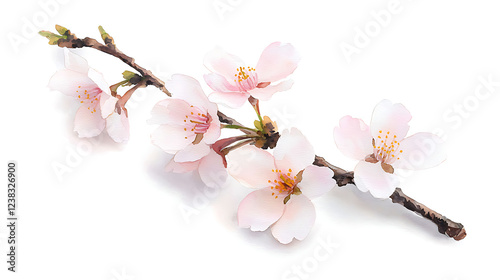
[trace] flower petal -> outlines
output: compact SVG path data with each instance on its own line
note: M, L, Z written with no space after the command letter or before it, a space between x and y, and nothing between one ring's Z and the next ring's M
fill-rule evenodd
M237 68L241 67L246 66L242 60L238 57L234 55L228 53L221 48L220 47L216 47L206 55L204 61L204 65L212 72L218 73L223 76L227 79L232 79L234 75L237 71Z
M118 100L118 98L112 96L107 94L101 94L99 102L100 102L101 112L102 118L106 118L115 112L116 104Z
M203 139L202 141L207 144L212 144L216 142L220 136L221 134L221 127L220 122L218 118L218 116L211 116L212 120L209 127L205 133L203 135Z
M149 124L159 124L178 125L183 126L187 116L191 110L190 105L185 101L180 99L172 98L163 100L159 101L153 108L151 112L152 116L148 121Z
M108 134L115 142L120 143L126 143L129 139L129 121L124 111L120 114L116 113L111 114L106 120L106 127Z
M245 146L231 151L226 157L228 165L228 170L229 174L245 186L252 188L262 188L270 186L269 180L273 180L277 179L277 173L272 171L276 169L273 156L267 151L257 148L254 146Z
M192 143L188 145L184 148L176 153L174 160L177 162L186 162L195 161L200 159L207 155L210 151L210 147L206 144L203 142L201 142L197 144L192 144Z
M227 180L228 176L227 170L224 166L221 156L216 153L212 150L210 150L209 154L202 158L199 165L199 173L202 180L208 187L221 188L223 187Z
M105 80L103 75L99 72L89 67L88 76L101 90L102 91L109 95L111 95L111 91L108 84Z
M260 100L265 101L269 100L272 96L274 93L289 90L292 86L294 82L290 79L279 83L275 85L270 85L266 87L262 88L256 88L251 90L250 93L252 96Z
M227 106L231 108L238 108L242 106L247 100L250 95L250 94L243 92L214 92L209 95L210 102L211 101L217 103L219 103Z
M306 167L302 175L302 181L298 185L303 195L307 196L309 199L313 199L322 195L330 191L333 187L337 186L336 181L332 179L334 175L333 171L328 168L311 165L311 166Z
M199 167L200 161L186 162L175 162L173 158L172 159L167 165L164 170L168 172L181 173L186 173L195 170Z
M241 228L249 228L253 231L263 231L278 220L282 216L285 206L282 199L275 199L270 188L266 188L254 191L247 195L241 202L238 209L238 223Z
M66 48L62 48L64 49L65 63L65 68L70 70L84 74L87 76L87 73L89 69L89 66L87 60L80 56L70 51Z
M408 169L413 169L413 170L429 168L436 166L443 162L446 158L446 154L442 140L438 136L431 133L421 132L406 138L401 142L399 148L402 152L397 156L401 159L395 161L393 165L395 168Z
M74 123L74 130L78 133L79 137L93 137L99 135L103 130L105 126L105 120L101 116L100 108L97 105L95 112L90 111L87 106L84 105L79 108L76 113Z
M271 231L274 237L281 243L286 244L290 243L293 239L302 240L308 235L315 221L316 215L314 206L310 200L305 195L293 195L287 203L282 217L272 226Z
M172 76L171 80L166 81L165 84L168 89L172 94L173 97L184 100L190 105L196 106L198 108L207 110L214 105L209 102L208 98L201 87L200 83L195 79L189 76L180 74L176 74Z
M274 82L285 78L294 72L297 67L300 60L300 56L294 47L290 44L283 44L279 42L274 42L264 49L255 68L258 74L259 82Z
M279 169L285 170L292 169L292 173L296 174L308 166L312 165L315 155L312 145L307 140L305 136L296 128L292 128L289 130L284 130L273 153L275 158L276 166Z
M151 135L152 143L156 145L168 153L173 154L185 148L193 142L196 137L194 133L189 134L185 131L183 127L179 126L171 125L160 125Z
M395 189L399 184L399 180L397 176L393 174L388 173L383 170L380 162L372 163L361 161L356 165L354 172L354 181L356 185L362 191L368 190L374 197L379 198L388 198L395 190Z
M335 127L334 132L334 136L335 142L339 150L345 155L354 159L362 160L369 154L373 153L372 138L371 133L369 128L361 119L353 118L350 116L344 116L339 122L339 127Z
M391 140L395 134L394 140L401 141L406 136L409 129L408 123L412 118L409 112L403 105L399 103L395 104L388 100L383 100L378 104L377 104L373 112L370 127L372 136L376 141L378 136L381 134L385 135L390 133Z
M219 92L236 92L240 90L237 86L233 85L223 76L217 73L210 73L204 75L204 79L208 86L213 90Z
M86 90L90 92L99 87L86 75L82 73L70 70L65 69L57 72L52 76L49 82L48 87L53 90L57 90L66 95L72 96L76 98L80 95Z

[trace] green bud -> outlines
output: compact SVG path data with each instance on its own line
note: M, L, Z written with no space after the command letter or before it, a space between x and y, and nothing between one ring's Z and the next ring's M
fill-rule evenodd
M49 38L48 37L49 41L48 43L51 45L56 45L58 44L58 40L61 38L56 35L54 35L52 36Z
M55 25L55 27L57 31L60 35L65 35L68 30L68 29L64 27L59 25Z
M262 123L258 120L255 120L254 123L255 128L260 131L263 131Z
M130 71L124 71L122 74L123 78L128 81L129 80L135 76L136 74Z
M57 45L60 38L62 38L62 36L59 36L51 32L47 31L40 31L39 34L40 35L50 40L49 41L48 43L51 45Z
M98 28L101 35L102 40L106 43L104 44L108 44L110 43L114 45L114 39L106 32L102 26L99 26Z
M101 35L102 36L108 35L107 34L105 31L102 26L98 26L99 31Z
M37 32L40 33L38 34L44 37L49 38L49 36L54 35L52 32L46 31L41 31Z

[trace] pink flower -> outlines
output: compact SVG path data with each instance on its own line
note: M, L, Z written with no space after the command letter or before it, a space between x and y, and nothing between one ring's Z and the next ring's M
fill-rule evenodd
M221 131L220 123L217 114L218 109L216 104L210 102L204 93L199 83L195 79L188 76L178 74L172 76L172 80L166 82L166 86L175 98L171 98L163 100L157 103L152 111L152 117L148 123L161 125L151 134L152 142L166 152L175 155L173 160L178 163L193 162L199 160L209 154L211 145L219 138Z
M240 204L238 211L238 221L240 227L249 228L253 231L263 231L271 226L271 232L278 241L284 244L290 243L295 238L301 241L306 237L315 221L315 209L310 199L319 197L337 185L332 178L334 174L330 169L312 165L315 155L312 147L304 136L296 128L284 131L274 151L274 157L267 151L251 146L247 146L231 151L227 156L229 174L246 186L257 189L245 197Z
M277 82L284 79L294 72L300 59L298 54L292 45L276 42L271 44L263 51L259 60L254 68L244 63L241 59L218 48L208 53L205 59L205 65L213 73L207 74L204 77L206 82L214 92L210 96L210 100L214 102L221 103L233 108L241 107L250 96L263 100L269 100L275 92L289 90L293 84L293 80L288 80L273 84L272 83Z
M103 77L100 73L89 67L87 61L82 57L71 52L64 47L65 61L65 69L59 71L54 74L49 83L49 87L53 90L57 90L65 94L76 98L81 105L76 114L74 130L78 133L79 137L93 137L99 135L106 126L109 136L116 142L124 142L128 141L129 135L129 124L128 119L125 113L118 114L115 110L115 106L118 99L110 95L110 90Z
M442 142L436 135L429 133L419 133L406 137L409 127L408 122L412 119L409 112L401 103L395 104L387 100L383 100L374 108L370 128L362 120L346 116L340 120L340 126L334 129L334 137L336 144L341 152L350 157L359 161L354 170L354 180L358 189L364 192L369 191L376 198L388 198L399 184L399 179L394 173L395 168L412 170L428 168L438 165L445 160L445 154L442 148Z

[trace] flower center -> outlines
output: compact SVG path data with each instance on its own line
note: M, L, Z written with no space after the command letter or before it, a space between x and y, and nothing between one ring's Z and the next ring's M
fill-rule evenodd
M271 171L278 173L278 178L280 179L268 180L271 185L271 189L273 190L272 195L276 200L278 197L278 195L284 195L289 198L290 194L300 194L300 190L298 189L297 185L300 181L297 176L292 176L292 169L289 169L288 172L282 172L282 170L274 169Z
M80 100L80 103L86 105L88 110L92 113L96 113L96 108L99 102L102 91L101 89L97 87L88 89L82 89L79 85L76 91L78 100Z
M236 72L234 80L234 81L241 91L245 91L245 92L255 88L258 84L257 73L256 73L254 68L250 67L240 67L236 69Z
M379 161L386 164L391 164L396 161L400 159L399 156L404 151L399 148L400 144L397 140L397 135L393 134L389 131L385 132L385 131L380 130L377 138L373 139L374 157Z
M191 105L190 108L191 110L189 114L185 115L184 124L184 131L192 132L193 134L197 134L197 137L195 140L196 143L192 142L195 144L199 143L202 139L198 137L198 135L202 135L207 132L208 129L212 120L211 116L206 112L203 111L199 108ZM187 139L187 136L184 138Z

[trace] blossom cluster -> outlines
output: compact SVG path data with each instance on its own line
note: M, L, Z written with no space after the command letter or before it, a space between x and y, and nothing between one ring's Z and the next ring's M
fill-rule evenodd
M293 45L275 42L265 48L256 64L246 64L239 57L217 48L208 53L204 63L209 71L203 79L212 91L207 95L198 81L190 76L175 74L164 84L172 96L157 103L152 110L149 123L158 126L151 135L152 143L173 156L165 169L170 172L182 173L196 171L207 186L214 186L213 181L214 174L226 174L218 179L226 181L229 175L246 187L253 189L240 203L237 213L239 226L255 231L266 231L269 227L273 236L281 243L290 243L293 239L302 240L307 236L314 224L316 215L312 200L325 194L337 185L333 172L329 167L315 165L315 151L307 139L296 127L277 133L277 125L266 116L261 117L258 102L268 100L276 93L292 89L293 82L289 77L296 69L301 58ZM374 109L370 126L359 119L346 115L333 130L333 139L340 151L347 156L359 161L354 169L354 182L358 189L364 192L369 191L375 198L388 198L401 183L396 169L420 169L435 166L445 159L441 142L437 136L430 133L417 133L407 137L411 115L403 105L383 100ZM80 106L75 115L74 128L79 137L94 137L105 130L115 142L127 142L129 138L129 124L125 98L110 90L102 75L90 67L84 58L65 49L65 69L59 71L50 79L49 87L74 98ZM241 108L248 101L254 108L258 117L252 128L220 122L218 105L223 105L233 108ZM246 134L239 136L221 139L223 128L236 129ZM135 84L132 80L127 79L119 85ZM432 149L422 149L431 145Z

